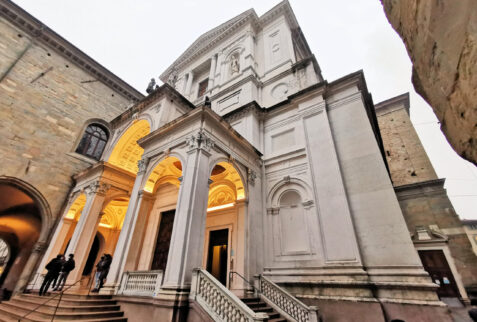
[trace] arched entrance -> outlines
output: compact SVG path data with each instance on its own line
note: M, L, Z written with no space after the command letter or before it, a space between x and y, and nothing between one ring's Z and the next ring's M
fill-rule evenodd
M49 206L46 201L37 190L30 185L17 178L0 176L0 237L5 243L9 250L9 257L4 267L3 272L0 278L0 288L10 291L23 289L26 285L37 263L41 246L45 241L50 227L51 217Z
M229 271L237 271L243 275L245 234L244 228L245 218L245 190L242 178L237 170L231 162L218 162L213 168L210 177L209 194L208 198L205 239L203 259L203 267L207 270L223 284L231 288L237 288L239 285L228 280Z

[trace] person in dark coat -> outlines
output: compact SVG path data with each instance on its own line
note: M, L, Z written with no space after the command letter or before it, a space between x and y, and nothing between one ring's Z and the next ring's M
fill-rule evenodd
M98 278L99 278L99 283L92 292L99 292L100 288L102 288L107 276L109 272L109 270L112 260L112 256L109 254L104 254L104 259L99 262L97 266L98 270L99 271L100 271Z
M57 286L52 290L57 291L61 291L63 288L65 284L67 278L69 274L75 267L75 262L73 258L74 256L73 254L69 254L69 256L68 260L63 263L61 270L59 274L59 278Z
M39 294L40 296L45 295L49 288L52 281L58 278L58 276L62 267L64 255L58 254L56 258L52 259L45 267L48 271L44 278L43 282L40 288Z
M98 263L96 265L96 270L94 278L95 278L95 286L93 290L93 292L96 292L96 290L99 290L100 280L100 278L103 262L105 259L105 257L103 254L100 259Z

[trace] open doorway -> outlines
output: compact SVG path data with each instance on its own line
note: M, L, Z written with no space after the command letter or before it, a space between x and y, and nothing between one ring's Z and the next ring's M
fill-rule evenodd
M219 230L214 230L210 231L209 236L209 243L207 259L207 271L220 281L225 287L227 283L227 271L228 255L228 251L229 229L221 229Z

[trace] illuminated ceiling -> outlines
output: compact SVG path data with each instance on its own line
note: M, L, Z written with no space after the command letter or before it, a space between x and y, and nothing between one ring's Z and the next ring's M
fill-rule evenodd
M214 168L210 177L213 182L210 186L209 191L208 208L214 208L223 205L229 204L245 198L245 195L243 183L238 173L231 163L225 162L219 162Z
M117 142L112 153L108 161L110 163L134 174L136 174L138 170L137 163L140 159L143 153L144 149L137 144L137 140L138 140L150 133L150 126L147 120L139 120L130 126Z
M71 206L66 215L65 218L70 219L79 220L79 218L81 214L82 209L83 209L86 202L86 196L83 192L80 196L78 196Z
M182 166L178 158L172 157L168 157L159 163L154 169L150 175L145 185L144 190L148 192L153 193L157 188L160 185L167 182L179 186L179 182L178 178L182 175Z
M129 198L122 198L113 200L104 208L103 213L104 213L102 217L99 226L112 229L116 229L118 230L122 228L129 201Z

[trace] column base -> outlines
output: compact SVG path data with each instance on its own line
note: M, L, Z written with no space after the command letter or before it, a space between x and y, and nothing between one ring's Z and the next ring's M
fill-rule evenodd
M107 284L102 287L99 292L100 295L114 295L118 292L120 285L119 283L110 283L112 284Z

